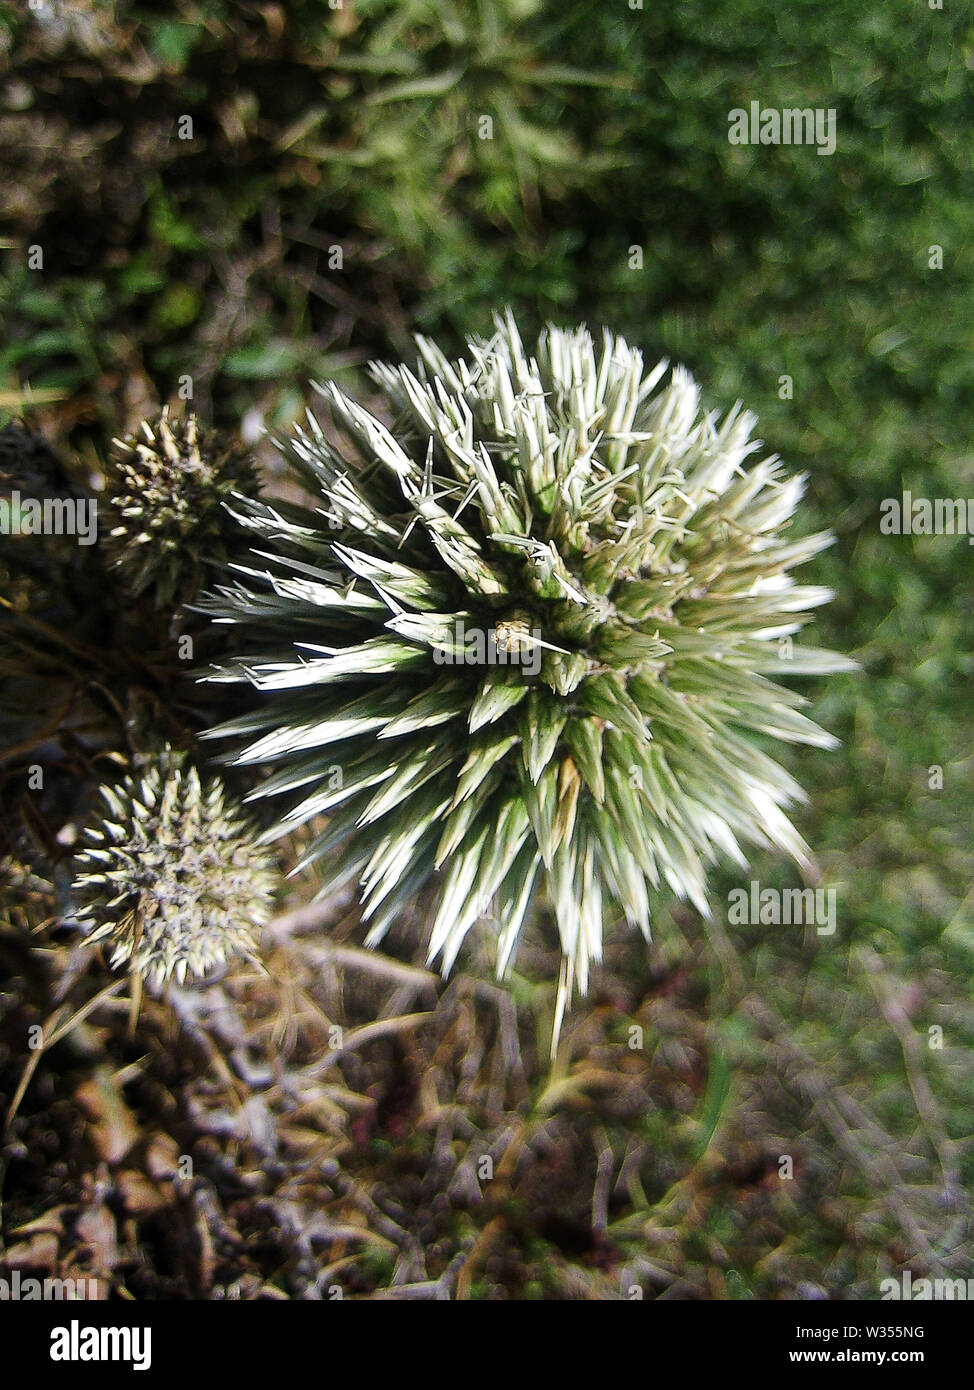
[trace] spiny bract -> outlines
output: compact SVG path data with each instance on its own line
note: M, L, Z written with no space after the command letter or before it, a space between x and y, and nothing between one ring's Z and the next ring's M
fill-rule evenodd
M111 938L113 968L129 961L132 969L158 988L173 975L182 984L187 975L200 976L232 955L255 956L261 927L268 921L275 881L269 852L254 845L252 829L238 810L228 803L218 778L203 786L196 768L182 766L183 758L166 751L139 777L127 777L121 785L100 789L111 813L96 827L84 831L85 847L79 855L75 890L88 900L76 916L80 923L93 925L88 941Z
M607 332L599 353L587 331L545 330L529 357L509 314L489 341L472 340L467 358L454 363L421 338L419 372L373 364L389 426L330 384L320 388L347 443L335 443L314 419L279 446L322 500L316 513L260 501L238 509L263 561L208 601L216 619L249 627L257 654L210 677L250 681L267 697L253 713L213 732L254 738L235 760L278 767L253 795L303 793L270 834L328 815L301 863L330 856L330 885L359 879L371 945L382 937L404 902L441 866L446 870L428 951L448 970L469 927L493 905L500 973L511 961L532 897L543 884L554 907L563 951L556 1029L574 980L585 990L590 960L600 958L605 894L648 937L652 894L665 886L706 914L705 875L719 850L745 865L739 842L778 847L804 862L807 848L781 809L803 795L793 779L756 744L754 733L829 747L835 741L797 711L805 701L768 677L849 669L851 662L786 642L830 592L796 585L786 572L829 543L824 533L792 541L780 536L804 489L773 457L751 466L753 417L735 407L722 422L699 407L697 387L684 369L662 363L645 375L640 353Z
M200 578L199 561L202 556L211 564L220 564L228 559L228 544L237 538L237 531L223 504L234 494L257 495L257 473L251 457L215 431L202 429L194 414L171 416L167 405L156 419L143 421L137 436L116 441L107 467L106 485L112 528L110 532L114 562L131 591L136 595L151 590L159 607L193 597Z

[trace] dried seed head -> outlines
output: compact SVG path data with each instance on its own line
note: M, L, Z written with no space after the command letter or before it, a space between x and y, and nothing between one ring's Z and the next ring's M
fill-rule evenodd
M156 419L144 422L136 436L115 441L107 470L106 493L110 499L111 539L115 563L132 593L153 592L157 606L168 607L193 596L208 565L224 563L240 532L224 505L237 494L255 498L258 490L257 474L251 457L215 431L202 430L195 415L171 416L167 405Z
M182 984L187 975L199 977L232 955L254 956L261 928L268 919L275 880L268 852L254 845L252 829L238 810L228 803L219 779L203 785L195 768L183 766L183 759L166 749L140 777L129 777L119 786L101 788L110 815L84 833L85 847L78 857L75 890L86 899L77 919L94 927L88 940L111 939L113 968L126 963L157 988L173 975Z

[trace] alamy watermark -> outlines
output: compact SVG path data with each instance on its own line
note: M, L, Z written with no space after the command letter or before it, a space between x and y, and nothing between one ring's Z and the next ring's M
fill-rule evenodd
M728 136L729 143L737 145L816 145L819 156L831 156L836 150L836 110L831 108L761 108L760 102L752 100L747 108L734 108L728 114L729 127Z
M98 1300L100 1295L100 1281L97 1277L66 1278L22 1276L20 1269L14 1269L9 1278L0 1277L0 1301L55 1301Z
M887 1277L880 1282L881 1300L886 1301L894 1300L919 1301L961 1301L974 1300L974 1278L914 1278L910 1270L906 1270L898 1277Z
M974 544L974 499L938 498L914 497L913 492L905 491L900 498L884 498L880 505L880 533L886 535L968 535L969 544Z
M541 668L542 649L551 646L542 640L538 630L529 631L524 623L499 623L493 628L466 627L462 619L451 626L444 626L436 632L432 655L436 665L517 665L528 675L537 675Z
M148 1370L151 1366L151 1329L147 1327L115 1326L81 1326L77 1320L72 1320L69 1326L58 1326L51 1330L50 1360L55 1361L86 1362L109 1362L130 1361L135 1371Z
M97 540L97 499L43 498L23 497L19 490L14 490L9 497L0 497L0 535L26 536L35 535L72 535L77 537L79 545L91 545Z
M793 925L814 926L818 935L831 936L836 930L836 908L837 888L786 889L762 888L758 881L752 880L748 886L731 890L728 895L728 925Z

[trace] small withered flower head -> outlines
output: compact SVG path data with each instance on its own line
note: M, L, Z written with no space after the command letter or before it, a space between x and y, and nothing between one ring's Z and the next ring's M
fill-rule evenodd
M229 546L240 532L224 507L237 493L252 498L258 493L258 476L251 456L217 431L202 428L194 414L172 415L167 405L156 419L144 421L135 437L114 441L106 472L106 492L111 523L110 539L114 562L129 589L136 595L151 591L158 607L167 607L193 597L202 576L212 574L211 566L226 563Z
M0 430L0 489L17 488L34 497L80 495L79 491L71 481L52 446L38 431L9 421Z
M166 748L139 776L129 776L119 785L100 788L109 812L99 823L84 832L74 889L85 901L76 918L91 929L87 940L111 940L113 968L125 964L157 988L173 975L180 984L188 977L201 977L233 955L255 958L261 929L269 918L275 879L269 852L254 844L254 831L239 810L229 802L218 778L204 785L197 770Z
M852 669L844 658L789 643L829 591L796 584L787 572L829 544L829 536L784 537L804 486L772 457L751 464L753 417L736 407L722 420L700 407L698 388L684 368L644 370L640 352L607 332L599 351L586 329L544 331L529 355L509 314L457 363L420 339L420 370L374 365L387 424L330 384L321 388L347 447L313 420L280 447L321 499L316 512L258 503L239 509L258 556L208 602L214 616L248 631L254 656L215 671L214 679L250 681L265 697L252 713L213 732L250 738L237 763L277 765L254 795L300 794L275 829L280 833L327 815L303 862L328 861L331 884L357 879L375 944L414 892L440 867L445 872L429 950L449 968L469 927L489 912L497 927L499 972L511 961L535 890L542 886L555 910L563 953L556 1028L575 979L585 989L590 961L601 956L604 903L648 936L652 899L669 891L707 913L707 873L720 851L744 865L742 843L777 848L804 862L807 848L783 811L802 791L754 736L828 746L836 742L798 711L804 702L777 678Z

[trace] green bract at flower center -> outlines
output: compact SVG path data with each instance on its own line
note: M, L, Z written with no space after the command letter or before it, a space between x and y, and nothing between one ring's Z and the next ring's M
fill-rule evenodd
M740 842L776 847L803 860L807 851L782 809L802 794L792 778L759 747L754 734L827 745L834 743L798 711L803 701L769 677L850 668L841 658L792 646L791 638L829 591L796 585L787 572L827 544L829 537L781 538L804 487L771 457L748 467L753 418L736 408L722 421L699 407L698 390L684 369L644 371L640 353L608 333L598 353L587 331L546 330L529 357L509 316L456 363L420 339L420 370L373 365L387 424L329 384L321 388L343 441L314 420L279 447L321 502L315 510L259 502L238 506L238 519L253 535L254 561L207 604L217 620L242 625L249 655L212 678L250 681L264 697L249 715L213 732L250 740L235 761L276 766L254 794L291 797L275 834L327 815L303 862L328 859L331 885L357 880L376 943L407 899L440 867L445 875L429 948L448 968L473 921L493 909L501 972L512 958L535 888L543 882L555 908L563 949L560 1001L601 952L604 893L648 936L652 896L667 890L707 911L706 874L719 851L745 862Z

